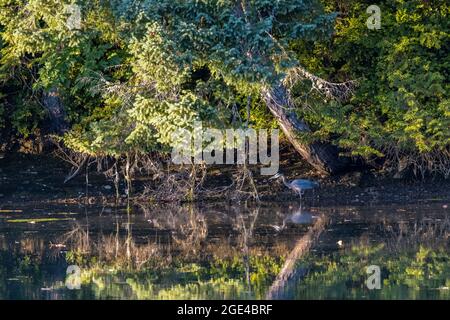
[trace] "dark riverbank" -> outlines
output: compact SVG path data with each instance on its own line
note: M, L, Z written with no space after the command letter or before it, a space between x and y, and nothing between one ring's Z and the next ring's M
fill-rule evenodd
M355 172L335 177L322 178L318 176L304 164L281 163L282 169L288 178L307 178L319 180L321 188L314 193L307 194L305 202L310 205L330 206L341 205L365 205L439 203L447 204L450 199L450 180L439 178L420 180L393 179L376 175L372 172ZM61 160L50 155L28 155L17 153L4 155L0 160L0 202L9 206L18 203L47 202L86 203L86 184L84 174L64 185L64 180L70 170L70 166ZM89 176L88 200L91 204L96 203L103 204L112 203L116 200L113 181L105 179L104 175L93 171ZM297 200L291 191L275 181L269 181L267 177L256 175L254 177L261 201L272 201ZM225 184L232 168L228 168L219 170L215 169L210 170L207 180L207 185L219 187L221 181ZM141 178L134 182L136 194L153 181ZM124 190L125 186L121 184L121 194L125 199ZM217 200L216 198L200 199L198 200ZM283 166L289 167L289 170L284 170Z
M406 181L376 178L369 173L356 173L322 180L300 164L285 172L290 176L320 179L322 186L314 196L308 193L303 205L279 184L255 177L263 202L259 204L222 198L192 203L158 203L145 198L137 199L130 209L125 206L115 206L113 183L100 174L92 172L89 176L88 198L86 198L85 176L81 175L67 184L63 183L70 169L64 162L53 157L10 154L0 161L0 299L264 299L269 298L284 299L448 299L449 181L439 180L413 183ZM383 271L383 290L369 290L365 288L366 268L370 265L379 265ZM80 290L73 290L66 270L75 265L81 269ZM224 181L228 172L211 169L210 181ZM276 280L285 276L282 272L289 264L293 277L281 284ZM150 180L135 182L136 193ZM121 184L122 202L127 202L123 193L125 186ZM422 274L432 275L423 279Z

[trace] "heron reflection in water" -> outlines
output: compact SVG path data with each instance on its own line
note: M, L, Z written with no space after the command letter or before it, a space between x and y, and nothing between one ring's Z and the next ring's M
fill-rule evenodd
M275 229L277 233L279 233L286 229L286 228L288 224L301 225L309 225L313 224L314 220L318 217L312 213L308 211L303 210L301 203L300 206L298 210L297 210L293 213L289 215L284 219L282 225L272 225L272 229L273 227Z

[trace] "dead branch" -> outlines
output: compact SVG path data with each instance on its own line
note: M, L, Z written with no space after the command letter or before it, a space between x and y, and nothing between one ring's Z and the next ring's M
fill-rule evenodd
M77 177L84 168L88 162L91 156L85 155L84 158L80 164L73 168L71 174L65 178L64 183L65 184Z
M312 89L318 92L322 95L324 95L327 99L331 99L339 101L346 101L353 95L358 84L358 82L354 80L349 81L341 83L335 83L327 81L323 79L312 74L302 67L296 67L289 69L283 82L286 87L290 89L297 83L304 80L309 80L312 84Z

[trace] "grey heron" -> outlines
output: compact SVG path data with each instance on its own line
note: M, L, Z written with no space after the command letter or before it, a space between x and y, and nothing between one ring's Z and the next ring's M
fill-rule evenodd
M301 200L303 194L305 190L313 190L319 187L319 183L314 181L303 179L297 179L290 182L288 182L286 178L283 174L279 173L278 173L271 178L268 180L281 179L284 185L288 188L292 190L299 195Z

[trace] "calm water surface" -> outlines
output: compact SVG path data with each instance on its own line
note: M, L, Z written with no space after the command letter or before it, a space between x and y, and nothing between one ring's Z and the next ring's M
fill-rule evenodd
M108 207L58 206L13 206L0 204L0 299L450 299L449 209L443 204L403 206L318 208L301 208L298 203L264 203L259 206L218 204L174 206L143 206L130 209ZM379 268L380 289L369 289L367 267L372 265Z

